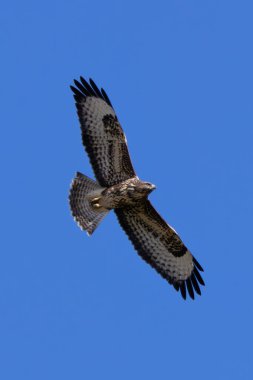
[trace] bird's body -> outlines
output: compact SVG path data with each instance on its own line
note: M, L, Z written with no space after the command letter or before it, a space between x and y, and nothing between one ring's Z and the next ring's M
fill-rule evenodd
M89 156L97 181L92 180L78 172L72 183L70 194L70 205L73 216L81 228L87 231L89 235L93 233L97 226L110 210L114 210L120 224L133 244L140 256L160 273L176 290L180 290L184 300L186 297L186 288L191 298L194 298L194 292L201 294L199 284L205 285L199 271L204 270L185 246L173 228L168 225L157 212L148 199L148 195L155 189L155 185L140 180L133 169L128 150L125 136L109 99L103 88L100 91L92 80L88 83L81 77L81 82L75 81L76 87L71 86L75 100L81 127L83 143Z
M122 208L128 206L135 206L142 202L155 187L155 186L149 183L141 181L136 177L134 177L115 185L105 189L102 191L101 196L98 203L102 207L109 210L114 209Z

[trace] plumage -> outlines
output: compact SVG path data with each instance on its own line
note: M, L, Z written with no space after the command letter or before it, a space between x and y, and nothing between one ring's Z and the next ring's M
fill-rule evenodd
M75 86L70 86L73 91L80 123L83 144L87 152L96 177L97 183L78 172L73 182L70 193L70 205L73 216L81 228L92 234L99 223L108 212L113 209L121 226L134 246L139 255L149 264L178 291L180 290L182 297L186 300L187 293L194 300L194 293L201 295L199 284L204 286L204 282L199 272L204 270L184 244L174 229L167 224L154 208L148 199L149 193L154 190L155 186L138 178L134 170L129 154L125 136L108 96L103 89L100 90L91 78L89 83L81 76L80 81L74 80Z
M183 299L186 300L186 288L185 281L180 284L180 288L181 294Z
M201 295L201 291L200 289L194 273L194 271L191 276L191 280L194 288L197 294Z

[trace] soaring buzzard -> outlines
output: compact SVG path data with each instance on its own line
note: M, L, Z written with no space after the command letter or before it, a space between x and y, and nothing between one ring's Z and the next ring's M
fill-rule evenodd
M176 290L180 290L182 297L186 299L187 289L191 298L194 299L194 292L201 294L199 284L204 285L204 282L199 272L204 270L186 247L176 232L163 219L157 212L148 199L148 194L156 188L153 184L141 181L136 174L131 162L127 146L126 138L110 101L104 89L99 90L95 83L90 79L89 83L80 76L80 82L74 81L76 87L70 86L73 92L81 127L83 145L87 152L96 177L97 182L90 179L78 172L72 183L69 197L72 214L78 225L90 235L110 210L114 209L121 226L125 231L140 256L168 281Z

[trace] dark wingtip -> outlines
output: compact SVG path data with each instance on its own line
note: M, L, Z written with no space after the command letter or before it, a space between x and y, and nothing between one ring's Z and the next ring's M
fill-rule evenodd
M180 285L180 291L183 299L186 300L186 290L185 281L183 281Z
M81 76L80 75L80 80L84 87L88 87L89 88L90 87L88 82Z
M78 91L79 94L79 92L74 86L71 85L69 86L71 90L75 95Z
M81 99L85 98L84 94L75 87L71 85L70 84L70 88L73 93L74 93L74 97L76 101L80 101Z
M204 280L202 278L199 272L198 271L197 267L195 265L193 272L195 275L199 283L203 286L205 286Z
M195 257L193 257L193 262L200 271L204 272L204 270L197 260L196 261Z
M103 88L101 88L101 92L105 101L106 101L108 105L109 105L113 108L112 104L107 94Z
M201 294L200 285L205 286L204 280L203 279L199 272L199 270L203 270L203 269L197 261L197 260L193 258L193 260L194 266L191 274L186 280L177 282L170 281L168 282L172 284L176 291L180 290L183 299L186 300L187 296L187 292L190 297L193 301L195 298L195 293L199 295L200 296Z
M173 286L176 291L179 291L180 285L177 283L173 283Z
M76 80L74 80L74 83L78 90L82 93L84 97L89 96L89 93L86 89L81 83Z
M191 280L189 277L186 281L187 289L190 296L194 301L195 296L194 295L193 287L192 286Z
M80 77L80 83L78 80L74 79L74 83L76 87L72 86L70 86L70 87L74 94L75 99L77 103L82 99L80 98L93 97L99 98L105 101L109 106L113 108L112 104L108 96L105 91L101 88L101 90L99 90L99 89L95 83L91 78L89 80L89 84L81 75Z
M194 271L191 276L191 281L194 288L194 289L198 295L201 295L201 291L195 276Z
M103 98L102 94L97 86L94 81L90 78L89 81L91 86L95 92L98 97L103 99Z

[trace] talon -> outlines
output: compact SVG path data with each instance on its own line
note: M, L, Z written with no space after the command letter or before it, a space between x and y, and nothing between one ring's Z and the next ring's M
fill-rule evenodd
M100 208L101 206L97 203L93 204L92 204L94 208Z

